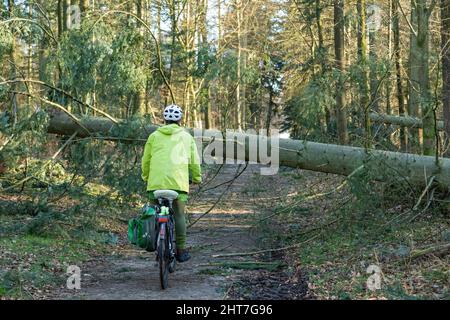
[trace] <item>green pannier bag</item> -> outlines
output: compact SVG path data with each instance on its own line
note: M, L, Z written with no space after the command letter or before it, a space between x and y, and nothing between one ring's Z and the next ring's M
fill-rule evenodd
M149 252L154 252L156 249L157 233L156 214L155 216L156 211L154 207L146 205L143 209L141 214L139 217L129 220L128 227L128 238L131 244L135 245L142 249L144 249Z

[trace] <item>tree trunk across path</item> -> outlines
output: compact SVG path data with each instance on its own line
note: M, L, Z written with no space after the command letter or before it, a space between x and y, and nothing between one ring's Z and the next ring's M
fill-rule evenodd
M321 172L344 175L348 176L363 166L369 165L378 169L380 173L379 180L383 179L383 174L388 170L394 170L400 179L405 179L413 185L427 185L427 180L434 176L437 183L446 188L450 187L450 159L427 156L354 147L320 143L289 139L281 139L277 141L243 133L236 133L238 142L240 137L245 143L244 157L237 160L244 160L248 161L250 157L248 148L250 139L258 139L258 144L267 143L267 150L271 150L272 144L277 145L275 149L279 149L279 165ZM48 129L49 133L65 135L71 135L78 131L78 137L91 137L108 140L140 140L144 143L149 135L159 127L152 125L145 126L134 123L128 123L120 122L116 124L105 118L88 117L82 119L78 122L64 114L59 114L52 117ZM206 138L218 133L212 130L202 130L202 139L204 143L212 139ZM224 154L224 158L238 158L235 151L232 156Z

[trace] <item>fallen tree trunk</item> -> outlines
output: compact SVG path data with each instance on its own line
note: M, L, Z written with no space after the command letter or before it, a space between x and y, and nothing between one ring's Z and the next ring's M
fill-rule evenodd
M423 124L422 120L414 117L406 116L398 116L382 114L375 113L371 113L369 116L372 121L376 123L380 123L391 124L411 128L423 128ZM437 130L444 131L444 121L437 121Z
M274 148L279 150L279 165L315 171L344 175L348 176L360 167L365 166L377 171L374 178L382 180L389 176L407 180L410 184L422 186L426 186L429 179L433 176L435 181L446 188L450 187L450 159L441 158L437 160L435 157L360 148L356 147L327 144L288 139L279 139L278 145ZM92 137L109 140L135 140L145 142L149 134L157 130L158 126L122 122L115 124L105 118L98 118L92 117L81 119L79 123L65 115L55 115L51 120L48 129L49 133L65 135L70 135L78 131L78 137ZM243 133L236 133L237 141L245 141L245 153L240 157L235 154L227 156L224 148L224 157L247 161L253 159L249 153L249 140L257 137L259 146L266 141L262 137ZM203 130L201 136L203 142L211 142L211 137L219 131ZM277 143L268 138L267 143L268 151Z

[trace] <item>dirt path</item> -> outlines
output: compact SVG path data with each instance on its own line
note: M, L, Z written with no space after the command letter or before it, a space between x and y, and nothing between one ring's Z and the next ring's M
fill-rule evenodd
M191 222L197 218L217 201L218 197L223 194L223 198L217 205L212 212L197 223L188 232L188 241L193 257L189 262L177 265L177 271L169 277L169 288L163 292L160 288L159 275L154 254L136 250L132 247L127 245L101 260L91 261L83 266L82 275L81 290L74 292L67 289L60 293L59 298L70 299L159 299L167 300L176 299L224 299L227 295L227 287L242 274L243 270L229 269L219 269L215 268L222 260L212 257L213 254L222 253L247 252L257 249L255 236L249 223L251 215L255 214L256 206L250 192L258 187L255 183L255 174L259 174L259 166L250 166L235 181L230 188L227 184L211 190L207 189L224 183L234 178L243 166L230 165L224 166L212 183L206 185L200 199L195 200L188 208L192 214ZM233 261L250 260L237 257ZM127 239L121 239L122 244Z

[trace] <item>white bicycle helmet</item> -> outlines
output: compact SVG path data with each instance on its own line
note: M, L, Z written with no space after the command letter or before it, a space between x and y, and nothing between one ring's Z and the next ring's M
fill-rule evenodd
M167 121L175 121L177 122L181 120L183 115L182 109L179 106L175 105L170 105L166 107L164 111L164 119Z

